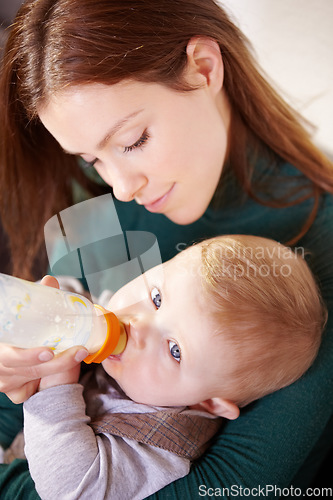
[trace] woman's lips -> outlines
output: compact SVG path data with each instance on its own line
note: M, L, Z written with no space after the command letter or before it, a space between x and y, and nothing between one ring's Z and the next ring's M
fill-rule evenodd
M151 212L156 212L161 211L167 202L172 192L175 185L174 183L169 190L162 196L152 202L146 203L142 203L146 209L147 210Z

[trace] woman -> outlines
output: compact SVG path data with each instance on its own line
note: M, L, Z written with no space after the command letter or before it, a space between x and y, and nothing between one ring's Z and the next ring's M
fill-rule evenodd
M251 233L276 239L287 244L305 247L310 253L310 264L319 281L324 299L330 308L333 299L331 250L333 242L332 165L312 144L298 117L275 93L258 71L245 38L213 0L95 0L36 0L26 2L18 15L7 45L1 82L1 216L11 244L14 273L29 278L42 242L42 230L45 223L54 213L73 203L73 179L92 194L105 193L106 185L87 177L77 161L77 154L97 170L101 177L113 189L117 211L123 230L146 230L157 236L163 259L167 259L194 240L225 233ZM207 454L194 465L190 475L159 492L155 497L191 498L212 488L258 488L267 484L277 488L309 485L331 442L327 437L332 433L332 406L329 402L332 391L332 320L330 315L324 341L318 359L303 379L289 388L254 404L235 422L228 422ZM24 401L37 390L39 377L74 367L76 350L47 362L48 351L44 349L22 352L3 346L0 351L0 388L16 403ZM24 461L0 470L0 487L12 495L20 480L26 495L34 492ZM19 426L11 426L2 440L9 440L8 435L16 433ZM22 263L22 247L29 250ZM19 419L19 407L10 408Z

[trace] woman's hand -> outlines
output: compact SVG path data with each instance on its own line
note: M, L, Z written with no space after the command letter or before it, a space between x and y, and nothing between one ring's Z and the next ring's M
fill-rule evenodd
M87 350L82 347L78 346L73 347L55 356L51 349L43 347L24 349L18 348L3 344L0 344L0 392L4 392L13 403L21 403L25 401L36 392L40 389L44 389L53 385L57 385L65 383L75 383L78 379L81 361L88 355ZM42 281L42 284L58 288L58 283L56 279L47 275ZM52 379L51 376L57 376Z
M40 380L51 375L63 373L76 368L79 370L80 363L88 354L86 350L77 346L55 356L50 349L42 348L22 349L2 344L0 344L0 392L4 392L14 403L20 403L25 401L39 389Z

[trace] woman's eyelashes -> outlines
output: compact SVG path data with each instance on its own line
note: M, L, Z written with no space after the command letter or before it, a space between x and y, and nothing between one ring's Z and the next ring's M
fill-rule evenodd
M146 129L141 136L135 143L130 146L128 146L124 147L124 153L130 152L138 148L139 148L143 147L148 140L149 139L149 135Z
M126 153L130 152L138 148L142 148L146 143L150 137L148 132L145 130L139 139L133 144L129 146L127 146L123 148L123 152ZM90 162L81 157L83 161L83 168L89 168L94 167L94 166L98 160L98 158L96 158Z
M150 291L151 299L156 309L159 309L162 303L162 298L159 290L155 287Z
M173 341L168 341L169 343L169 347L171 356L178 362L182 361L181 360L181 352L179 346Z

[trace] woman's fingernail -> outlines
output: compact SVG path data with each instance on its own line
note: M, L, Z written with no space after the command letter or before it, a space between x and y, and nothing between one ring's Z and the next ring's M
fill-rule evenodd
M88 352L85 350L81 349L76 353L75 358L76 361L79 362L83 361L88 355Z
M54 357L52 353L49 351L42 351L44 352L40 353L39 358L40 361L45 362L50 361Z

